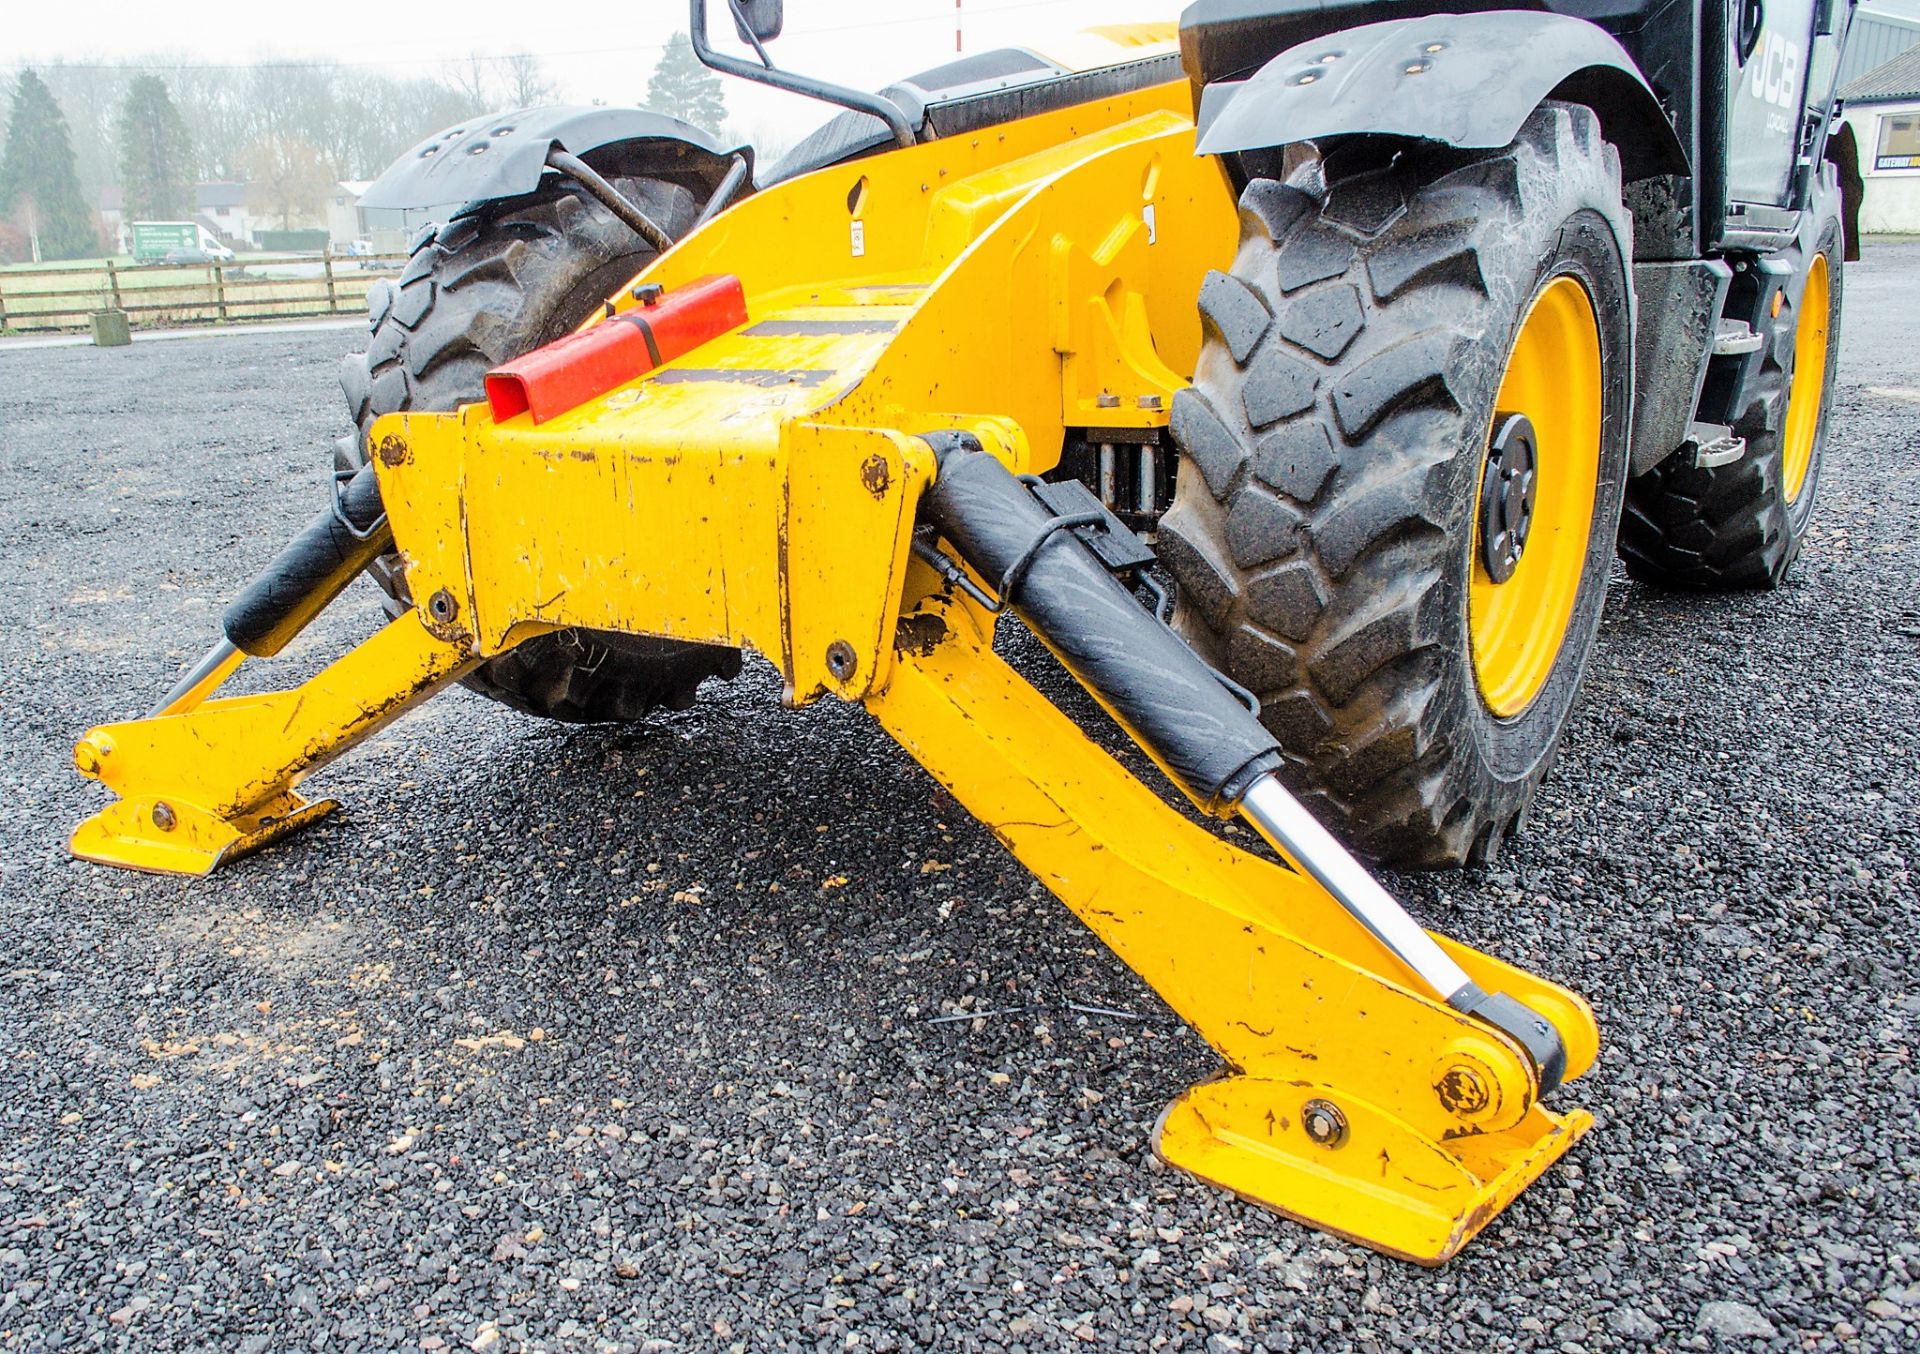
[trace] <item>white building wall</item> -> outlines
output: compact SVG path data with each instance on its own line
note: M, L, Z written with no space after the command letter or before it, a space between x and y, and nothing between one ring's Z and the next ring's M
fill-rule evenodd
M341 181L336 183L326 203L326 224L331 243L340 245L365 237L367 233L363 216L358 207L358 199L368 186L368 181Z
M1861 105L1846 109L1845 120L1853 127L1865 184L1860 220L1862 234L1920 234L1920 168L1875 169L1875 159L1880 140L1880 118L1890 115L1912 115L1920 110L1920 99L1910 102Z

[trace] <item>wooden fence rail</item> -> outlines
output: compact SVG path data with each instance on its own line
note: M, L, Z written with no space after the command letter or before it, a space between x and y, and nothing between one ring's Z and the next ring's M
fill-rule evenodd
M0 271L0 332L44 332L87 328L89 313L106 308L125 310L134 325L168 325L314 317L358 313L373 282L396 274L406 261L406 255L353 256L245 256L231 263L131 265L108 261L103 264ZM262 276L263 270L313 269L312 276Z

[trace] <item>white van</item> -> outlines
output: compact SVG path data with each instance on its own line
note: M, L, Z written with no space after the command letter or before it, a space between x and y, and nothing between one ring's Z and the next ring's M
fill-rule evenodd
M197 248L211 259L223 263L233 263L236 258L234 251L224 245L204 226L198 226Z

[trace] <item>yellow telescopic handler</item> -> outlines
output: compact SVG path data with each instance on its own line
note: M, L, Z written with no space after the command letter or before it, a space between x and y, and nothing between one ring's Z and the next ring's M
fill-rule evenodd
M782 69L766 51L784 21L778 0L727 0L738 44L712 45L705 0L692 0L694 46L709 66L846 107L775 166L656 112L546 107L470 121L420 145L369 190L362 204L423 214L406 271L370 296L370 345L342 374L358 431L338 447L333 498L226 610L223 640L144 717L89 729L75 763L116 797L73 833L76 856L135 869L199 876L334 809L297 792L303 778L453 682L553 719L631 721L735 673L749 648L779 669L784 703L857 702L1220 1054L1225 1073L1180 1095L1155 1130L1164 1160L1298 1220L1428 1265L1449 1258L1591 1127L1560 1089L1594 1064L1600 1033L1581 996L1420 926L1359 859L1427 866L1490 859L1519 825L1573 707L1616 547L1637 576L1679 587L1770 585L1792 562L1814 498L1845 248L1830 165L1831 71L1851 6L1783 0L1672 29L1670 9L1623 7L1602 28L1573 4L1368 21L1377 5L1198 0L1174 26L1099 28L1052 48L981 53L868 94ZM1105 753L993 650L1003 614L1034 633L1205 817L1245 820L1272 855L1228 845ZM385 589L391 621L298 687L254 696L218 694L244 660L273 658L362 571ZM1727 97L1723 116L1670 119L1644 71ZM1797 65L1750 73L1780 43L1801 43Z

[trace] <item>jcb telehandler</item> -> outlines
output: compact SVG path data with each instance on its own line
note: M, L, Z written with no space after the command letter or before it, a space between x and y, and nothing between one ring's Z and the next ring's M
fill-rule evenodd
M403 275L371 297L371 343L343 375L359 432L339 448L334 499L225 613L225 639L144 718L88 731L75 760L118 796L74 833L74 852L111 865L194 874L283 836L335 806L299 797L298 780L452 681L562 720L634 720L737 671L745 647L779 667L785 702L857 701L1218 1051L1229 1072L1180 1096L1155 1134L1167 1161L1310 1223L1424 1263L1445 1260L1581 1135L1591 1117L1542 1099L1593 1064L1599 1032L1580 996L1420 927L1348 852L1422 866L1490 858L1520 824L1576 697L1617 546L1636 578L1695 589L1773 585L1794 560L1816 495L1846 247L1828 134L1849 0L1464 0L1453 14L1382 0L1196 0L1173 27L1096 29L1055 50L988 51L867 95L777 68L778 0L726 0L741 46L715 49L703 0L691 0L693 42L708 65L846 107L769 171L673 118L628 110L535 108L463 124L417 147L362 199L369 207L432 208ZM1281 860L1237 849L1198 827L1091 742L992 650L1004 611L1023 620L1202 812L1246 819ZM292 691L216 699L244 657L272 657L363 568L386 589L392 622Z

